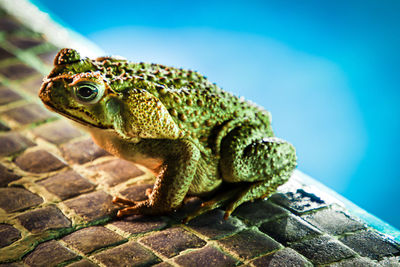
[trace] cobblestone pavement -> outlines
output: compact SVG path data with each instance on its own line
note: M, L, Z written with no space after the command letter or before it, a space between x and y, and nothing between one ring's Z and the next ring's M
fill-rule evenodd
M223 220L223 210L216 210L201 216L184 225L180 222L187 212L199 205L199 199L193 198L179 211L169 216L150 217L134 216L121 219L116 218L116 208L111 202L112 196L118 195L135 200L144 199L146 189L151 186L152 176L143 167L115 158L95 145L89 137L72 126L67 121L44 109L37 99L37 93L42 78L49 70L58 48L47 42L45 37L26 28L14 18L0 10L0 261L2 266L206 266L309 266L318 265L341 266L400 266L400 246L392 239L382 234L351 214L335 200L304 184L296 173L290 182L268 200L247 203L239 207L228 220Z

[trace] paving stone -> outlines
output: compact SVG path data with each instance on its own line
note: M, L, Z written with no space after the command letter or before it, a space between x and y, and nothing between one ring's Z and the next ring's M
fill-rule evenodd
M66 142L74 138L78 137L82 135L82 133L65 120L59 120L54 122L42 125L34 129L33 132L35 135L44 139L49 142L56 144L61 144Z
M110 224L124 231L133 235L162 229L166 227L167 223L163 221L161 217L157 216L148 216L135 215L124 217L117 221Z
M75 262L66 266L70 267L94 267L99 266L95 264L86 259L82 259L84 260L81 260L77 262Z
M11 187L6 188L0 188L0 208L4 209L8 213L19 211L41 204L44 200L40 197L23 188Z
M39 75L34 75L24 80L20 81L19 82L18 87L28 93L29 93L36 98L43 82L43 75L41 74L37 74Z
M19 80L27 77L34 74L35 74L39 73L34 69L24 64L20 63L16 63L16 64L0 68L0 74L11 80Z
M62 200L63 200L94 190L96 186L81 176L73 170L70 170L65 172L59 173L37 183L42 186L46 187L46 190L57 196Z
M219 209L217 209L206 213L191 220L188 225L193 229L199 233L212 239L219 239L226 236L242 230L246 226L239 220L231 216L226 220L223 217L225 212Z
M0 136L0 156L8 156L21 151L25 149L34 145L34 143L29 140L18 133L12 132L13 133L8 133L1 135Z
M170 213L169 216L179 223L182 223L184 219L188 217L192 213L200 208L203 201L198 197L191 197L187 199L186 199L182 206L174 212Z
M11 244L21 238L21 236L20 231L12 226L12 225L0 223L0 248L7 246Z
M323 209L311 214L303 215L302 218L318 228L332 235L339 235L344 233L357 231L365 228L365 225L341 211L330 209Z
M15 46L21 49L26 49L34 47L39 45L43 43L43 40L40 39L36 37L36 38L29 37L25 36L21 36L15 35L8 38L8 41Z
M298 241L306 237L314 236L322 234L319 230L296 216L291 215L287 217L280 218L276 220L263 223L260 227L260 230L265 233L272 237L276 240L285 245L289 243Z
M336 263L330 264L329 267L349 267L347 266L356 267L364 267L366 266L371 267L388 266L392 266L390 265L381 265L367 258L357 257L356 258L346 259Z
M0 262L0 267L23 267L27 266L25 265L21 262L13 262L11 263L7 263L1 264Z
M383 266L398 267L400 266L400 256L396 256L392 257L386 257L382 259L384 260L379 261L379 266Z
M74 210L77 214L81 216L87 221L92 221L107 217L108 216L113 216L116 214L117 206L113 205L111 196L102 191L96 191L88 194L81 195L75 198L67 200L64 202L68 207Z
M210 246L205 247L179 256L174 259L175 262L181 266L185 267L189 267L218 266L220 267L225 266L237 266L238 261L232 258L231 256L227 255L215 248Z
M88 139L82 140L66 144L61 147L62 152L64 157L69 161L74 163L83 164L98 158L110 154L95 144L91 138Z
M312 193L307 192L302 189L297 189L296 193L292 192L288 192L284 194L280 193L273 194L270 198L270 200L277 204L282 206L288 209L297 214L301 214L313 210L328 206L327 205L324 200Z
M123 197L130 200L135 201L140 201L148 199L145 193L147 189L152 188L153 188L153 184L135 184L137 185L130 186L123 190L119 192L121 195Z
M11 130L10 129L10 127L9 127L2 122L0 120L0 132L3 132Z
M12 18L8 16L6 16L0 18L0 31L4 31L8 33L10 33L19 30L23 28L21 24Z
M263 221L270 220L276 217L285 216L289 214L289 212L283 208L279 206L274 204L270 201L262 200L257 200L253 202L248 202L241 205L236 209L232 215L237 216L244 220L246 222L250 224L257 224Z
M151 252L147 250L137 243L133 241L127 243L101 252L95 255L93 258L106 266L150 266L161 261Z
M269 266L270 267L274 267L289 266L287 267L296 266L314 266L312 264L297 252L290 248L284 248L266 256L262 256L250 262L250 266L259 267Z
M170 267L174 266L166 262L162 262L155 265L151 265L154 267Z
M92 227L84 228L77 231L62 238L62 240L68 244L68 245L85 254L87 254L99 249L105 247L115 244L121 243L125 239L121 236L110 230L104 227L100 226L94 226Z
M18 156L15 160L16 165L18 165L22 170L35 173L43 173L57 170L62 168L66 166L63 162L48 152L44 150L35 150L37 151L26 152Z
M110 177L104 181L110 186L114 186L130 179L144 174L141 170L132 163L121 159L114 159L109 161L103 162L90 168L90 170L95 171L102 171L106 172Z
M29 266L35 267L49 266L55 266L64 262L77 258L76 254L67 248L63 246L56 241L52 240L41 244L37 246L35 250L27 255L23 262Z
M352 257L356 255L353 251L335 239L331 237L327 236L323 236L309 239L296 243L292 244L291 247L310 260L313 264L326 264L336 262L348 258Z
M0 60L2 60L14 57L14 55L6 50L4 48L0 47Z
M21 100L22 98L19 94L15 92L10 89L4 87L0 87L0 105L3 105L8 104L15 101Z
M140 240L140 242L150 247L154 250L166 257L170 258L175 256L179 254L180 252L190 248L199 248L204 246L207 243L193 234L183 229L178 227L174 227L146 236Z
M54 59L58 52L59 51L51 51L47 52L41 53L37 55L39 58L43 60L43 62L47 64L48 65L53 66Z
M31 103L26 105L7 110L1 113L2 117L8 120L10 120L21 125L25 125L39 122L44 121L53 117L54 117L54 114L46 110L40 106L36 104Z
M21 176L15 174L10 170L4 166L0 164L0 187L7 187L9 183L13 181L18 180Z
M254 258L261 255L281 248L280 244L268 236L264 234L253 229L248 229L229 237L216 241L228 250L235 254L239 257L246 260Z
M17 217L21 224L23 226L32 233L36 234L37 233L43 232L47 230L54 229L58 229L71 227L71 222L59 209L52 205L53 206L49 206L42 208L33 210L22 214Z
M361 231L351 235L346 235L338 239L342 242L357 252L362 256L368 257L376 260L380 259L386 256L390 256L397 253L400 253L400 248L395 246L389 239L373 231L365 230L366 231Z

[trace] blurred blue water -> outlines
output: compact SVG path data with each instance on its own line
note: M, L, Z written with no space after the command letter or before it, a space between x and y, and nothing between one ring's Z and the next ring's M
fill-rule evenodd
M298 151L300 169L338 192L368 211L399 228L400 224L400 212L397 195L400 191L399 152L400 78L400 1L316 1L209 1L194 2L184 1L119 1L112 4L108 1L62 1L38 0L33 2L47 9L70 27L93 41L110 54L118 54L136 61L148 61L198 70L225 89L247 98L263 106L272 112L274 129L277 135L292 142Z

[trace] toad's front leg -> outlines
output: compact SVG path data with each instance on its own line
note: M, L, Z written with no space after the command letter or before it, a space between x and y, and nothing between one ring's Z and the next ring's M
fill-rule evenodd
M144 201L136 202L116 197L112 200L116 204L128 207L119 210L117 216L121 217L125 215L136 214L151 215L164 214L176 209L181 205L183 200L186 195L191 184L196 170L198 161L200 157L200 151L193 143L187 140L167 140L163 145L163 150L165 154L165 161L161 170L160 174L157 178L153 189L148 199Z

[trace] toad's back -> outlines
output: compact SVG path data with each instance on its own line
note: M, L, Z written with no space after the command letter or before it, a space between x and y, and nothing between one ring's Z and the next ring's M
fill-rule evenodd
M271 119L270 113L250 102L222 90L215 84L208 81L207 78L195 71L168 67L159 64L137 63L132 63L125 61L112 61L108 58L99 58L96 63L107 71L106 77L119 76L123 82L121 82L122 90L130 90L133 88L127 88L126 80L133 79L140 79L144 83L152 83L157 85L153 87L146 86L146 90L158 98L168 110L170 114L179 127L187 134L198 140L206 147L214 148L215 138L226 132L240 126L244 123L254 125L265 130L265 136L274 136L270 125Z

